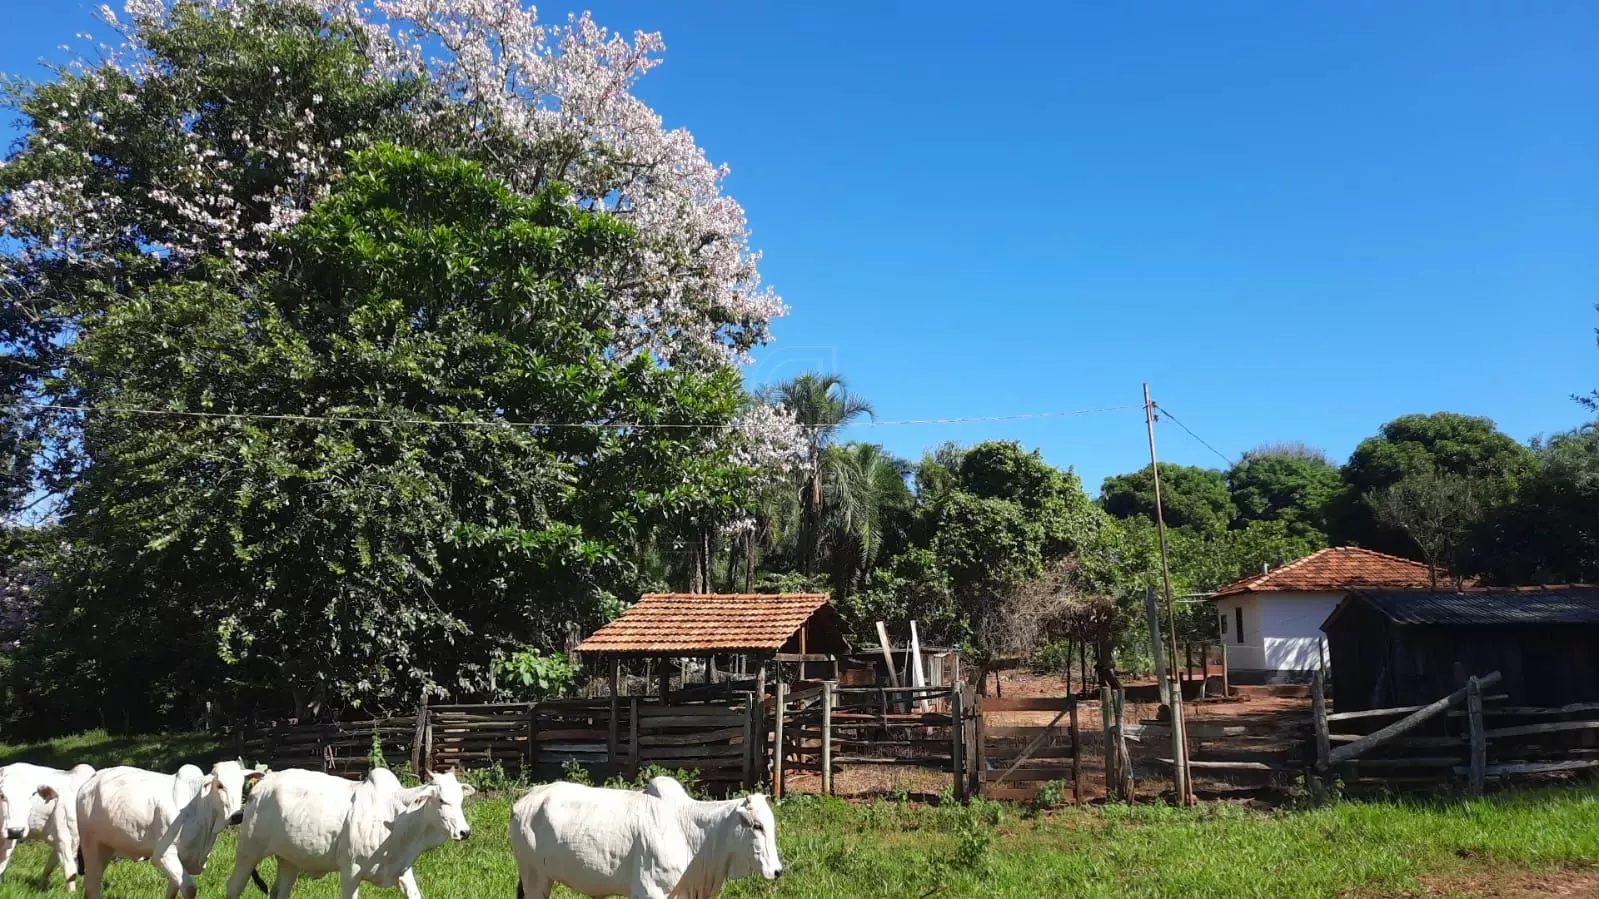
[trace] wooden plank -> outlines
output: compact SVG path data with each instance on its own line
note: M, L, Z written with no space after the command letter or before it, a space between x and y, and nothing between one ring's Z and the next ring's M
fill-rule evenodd
M1072 770L1069 765L1055 765L1051 766L1031 766L1004 772L989 771L981 772L985 783L991 783L997 786L1008 780L1016 782L1063 779L1071 776Z
M1286 766L1254 761L1230 761L1194 760L1190 759L1187 765L1192 769L1226 771L1286 771L1291 770ZM1162 765L1170 766L1174 764L1173 760L1169 758L1157 758L1153 760Z
M1372 734L1331 751L1328 761L1332 766L1357 757L1420 726L1432 717L1465 700L1465 688L1461 688L1396 722L1392 723ZM1482 687L1496 685L1501 678L1500 672L1494 671L1479 680Z
M1540 724L1491 729L1486 730L1483 736L1488 739L1589 730L1599 730L1599 720L1550 722Z
M1010 767L995 780L996 783L1003 782L1008 774L1022 765L1028 755L1042 743L1043 735L1040 735L1027 745ZM1074 708L1074 704L1069 703L1066 708L1061 709L1047 727L1051 728L1069 711Z
M1062 738L1069 738L1069 732L1067 728L1058 726L1047 728L1040 725L1026 726L992 725L987 728L987 735L990 740L1029 740L1037 736L1041 733L1049 733Z
M1463 745L1467 742L1464 737L1445 737L1425 736L1400 738L1392 741L1387 745L1391 747L1417 749L1449 747ZM1329 739L1334 743L1349 743L1362 739L1362 735L1348 734L1332 734Z
M1379 717L1395 717L1412 713L1428 707L1426 706L1405 706L1387 708L1352 711L1329 714L1328 720L1334 722ZM1484 695L1484 702L1493 702L1502 701L1509 698L1508 694Z
M1488 716L1522 717L1557 716L1590 712L1599 712L1599 703L1576 703L1564 706L1556 707L1504 706L1485 709L1484 714Z
M831 760L834 767L847 764L864 765L931 767L943 768L951 763L951 755L928 755L912 757L874 756L869 755L833 756Z
M1329 767L1331 750L1330 735L1322 672L1318 670L1312 674L1312 711L1315 736L1316 766L1319 771L1326 771ZM1321 790L1319 778L1313 788L1318 794Z
M986 798L996 801L1019 802L1030 802L1036 799L1041 785L1035 786L1012 786L985 787L983 794Z
M775 662L792 664L801 663L828 663L834 661L834 657L830 654L816 653L777 653L772 657Z
M658 747L642 747L640 751L642 760L646 762L670 759L695 758L739 759L746 754L744 745L739 743L720 746Z
M900 684L894 664L891 647L884 622L876 621L876 629L879 636L881 649L891 685L899 688Z
M1067 711L1071 700L1066 698L1036 697L1024 697L1022 698L985 698L982 705L983 713L1030 711Z
M735 713L731 715L680 715L672 717L640 717L639 724L640 729L646 731L658 731L674 728L714 728L736 726L741 724L744 715Z
M1545 774L1599 768L1599 759L1572 760L1530 763L1516 762L1485 766L1485 776L1498 777L1512 775ZM1466 773L1466 769L1457 768L1455 773Z
M606 729L586 728L572 728L570 729L540 729L534 736L534 742L544 742L581 740L599 742L607 742L608 734Z
M640 746L682 746L712 744L728 741L746 734L746 727L731 727L707 731L700 731L683 734L663 734L641 735L639 739Z

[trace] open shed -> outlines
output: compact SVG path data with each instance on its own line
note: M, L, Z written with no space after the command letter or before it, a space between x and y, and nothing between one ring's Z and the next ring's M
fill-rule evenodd
M764 694L766 666L772 661L835 664L838 657L850 652L844 621L823 593L731 594L646 594L616 619L600 628L577 646L579 655L609 659L614 696L621 664L627 660L654 660L661 663L660 693L664 701L670 695L668 661L683 659L704 659L707 674L715 657L744 656L756 675L755 691Z
M1599 585L1564 585L1515 588L1471 588L1460 591L1394 590L1351 590L1322 625L1329 647L1335 707L1340 712L1431 703L1457 689L1461 676L1500 671L1503 677L1497 688L1514 705L1555 706L1599 701Z

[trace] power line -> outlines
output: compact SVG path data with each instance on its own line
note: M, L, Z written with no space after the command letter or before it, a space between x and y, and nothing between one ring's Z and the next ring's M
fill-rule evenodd
M324 423L410 425L441 427L508 427L553 429L574 428L617 430L684 429L737 429L738 425L730 423L665 423L512 421L501 419L458 420L359 416L332 416L278 413L241 413L126 407L73 406L47 403L15 402L12 407L80 413L159 416L208 419L283 421L306 423ZM990 422L1074 416L1138 408L1134 404L1063 411L920 419L873 420L851 424L847 427L873 427ZM834 426L820 425L798 425L803 428L825 428Z
M1154 407L1183 430L1191 437L1220 458L1230 467L1234 464L1234 460L1197 435L1194 431L1183 423L1165 407L1155 402Z

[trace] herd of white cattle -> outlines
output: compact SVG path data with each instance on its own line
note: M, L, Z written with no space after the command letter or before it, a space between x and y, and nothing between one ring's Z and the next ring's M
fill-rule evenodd
M229 825L239 826L235 866L226 888L227 899L238 899L252 881L273 899L287 899L300 874L316 878L338 872L344 899L356 898L361 882L398 888L406 899L422 897L413 868L422 853L449 840L465 840L471 833L462 802L475 791L450 773L429 773L424 784L406 789L388 770L375 769L360 782L310 770L251 771L236 761L223 761L207 773L190 764L169 775L133 767L58 769L23 763L0 767L0 877L21 841L38 840L50 846L42 877L45 883L59 866L72 893L81 873L86 899L100 899L105 866L115 857L150 861L166 877L166 898L196 899L195 875L203 872L219 834ZM513 806L508 836L518 872L517 899L546 899L557 882L587 896L710 899L727 880L758 874L771 881L782 874L771 807L761 794L725 801L696 801L671 777L657 777L641 792L558 782L533 788ZM268 857L276 858L276 880L270 891L255 869Z

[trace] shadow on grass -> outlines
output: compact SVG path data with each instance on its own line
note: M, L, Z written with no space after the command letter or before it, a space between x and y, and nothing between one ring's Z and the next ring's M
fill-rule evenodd
M88 764L98 768L129 765L160 771L172 772L184 764L193 763L206 770L217 761L229 757L219 739L211 735L190 733L125 736L111 736L101 730L82 733L29 744L0 744L0 764L26 762L60 768L69 768L78 764Z

